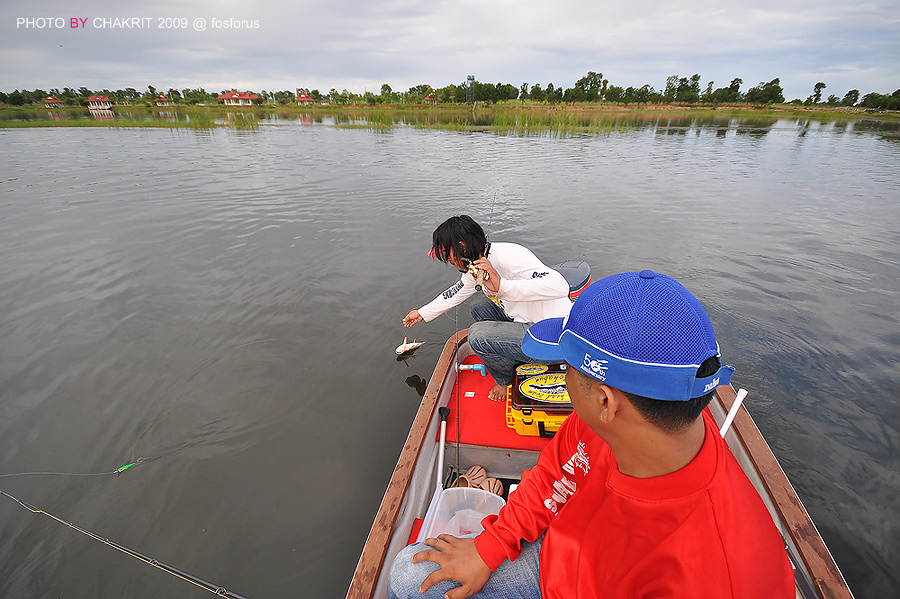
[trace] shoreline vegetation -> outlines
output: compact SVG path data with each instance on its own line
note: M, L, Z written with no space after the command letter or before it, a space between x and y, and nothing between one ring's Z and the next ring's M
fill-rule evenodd
M772 124L778 119L789 118L832 122L873 121L900 125L900 111L867 112L865 108L822 105L770 104L629 104L601 102L555 104L515 100L486 104L479 103L467 104L328 105L284 106L259 104L240 106L179 106L118 105L99 111L82 107L46 108L34 106L0 107L0 128L85 127L199 129L231 128L241 130L256 130L261 125L297 120L310 124L328 119L339 127L389 129L398 126L466 131L524 132L596 132L632 128L662 119L677 120L698 118L712 122L734 118L767 120Z
M323 94L317 89L242 91L234 89L217 94L201 88L161 90L149 84L145 92L133 88L93 91L88 87L0 92L0 128L77 126L146 127L210 129L218 127L253 129L282 120L330 121L338 126L368 128L407 126L461 130L589 132L646 125L653 115L709 115L715 123L723 114L736 118L794 118L848 121L865 118L866 122L889 123L900 115L900 88L889 95L873 92L861 95L859 89L848 90L843 97L833 94L823 98L826 82L817 82L808 98L786 102L779 77L741 91L744 81L735 77L727 87L716 88L713 80L701 89L701 75L667 77L663 90L647 84L640 87L614 85L599 72L590 71L570 88L555 85L486 83L469 74L465 82L435 88L424 83L399 92L384 82L378 93L368 90L361 94L333 89Z

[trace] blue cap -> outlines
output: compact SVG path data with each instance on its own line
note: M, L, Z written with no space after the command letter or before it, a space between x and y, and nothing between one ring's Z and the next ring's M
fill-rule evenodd
M539 360L563 360L587 375L622 391L658 400L684 401L707 394L719 385L730 383L734 367L722 366L712 377L696 378L699 366L710 357L719 356L719 349L711 322L699 301L684 287L672 278L648 270L613 275L599 280L582 292L567 317L542 320L530 327L522 343L522 349L526 355Z

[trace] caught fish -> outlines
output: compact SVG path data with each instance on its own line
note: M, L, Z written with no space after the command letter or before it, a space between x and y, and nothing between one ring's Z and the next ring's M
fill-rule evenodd
M397 347L395 351L397 355L402 355L410 352L420 347L425 342L418 342L415 340L409 343L407 337L404 337L404 342Z

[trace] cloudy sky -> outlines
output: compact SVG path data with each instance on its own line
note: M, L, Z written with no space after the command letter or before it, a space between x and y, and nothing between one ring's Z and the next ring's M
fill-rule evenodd
M463 82L470 73L481 82L570 86L589 71L602 72L611 85L664 88L667 76L700 74L703 88L711 79L717 89L737 77L744 81L743 89L779 77L787 99L807 97L818 80L828 84L823 96L844 94L851 89L889 94L900 87L900 0L632 0L612 3L607 0L267 0L161 0L137 3L102 0L38 0L2 3L0 90L75 87L118 89L175 88L294 90L298 88L378 93L384 82L398 92L423 83L436 87ZM142 28L124 28L124 23L141 24Z

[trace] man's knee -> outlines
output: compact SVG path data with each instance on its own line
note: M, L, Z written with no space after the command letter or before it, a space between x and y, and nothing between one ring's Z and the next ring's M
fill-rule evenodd
M427 562L411 563L411 558L416 553L430 548L421 544L413 544L401 550L393 561L388 580L388 599L403 599L420 596L419 590L423 581L430 573L439 567L435 562Z
M487 342L492 336L490 330L492 327L489 322L475 322L469 327L468 334L468 339L470 346L476 354L480 355L488 350Z
M497 308L489 299L482 295L472 300L470 307L470 313L474 321L496 320L498 319Z

